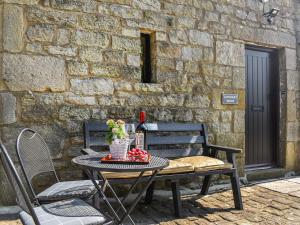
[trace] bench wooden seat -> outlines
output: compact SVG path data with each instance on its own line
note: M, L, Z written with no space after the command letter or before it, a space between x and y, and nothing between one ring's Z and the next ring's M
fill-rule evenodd
M153 155L164 157L170 159L170 165L159 173L154 180L171 180L175 216L181 217L181 199L179 185L179 180L185 178L191 177L205 176L200 194L206 195L210 186L212 175L219 174L228 175L231 181L235 207L237 209L243 209L242 200L240 190L239 180L235 155L242 152L241 149L208 144L208 136L207 129L205 124L187 123L146 123L147 131L145 134L145 148ZM103 137L108 128L104 123L100 123L95 121L86 121L84 124L84 149L81 151L85 154L97 154L94 150L104 149L108 150L108 146ZM111 173L106 176L114 183L131 183L138 173L125 174L127 173ZM155 181L148 188L145 201L150 204L152 200L155 187ZM226 162L217 158L220 151L225 152L226 158Z
M134 178L138 177L140 173L138 172L126 172L122 173L110 172L102 172L103 176L107 179L127 179ZM147 171L142 175L144 176L148 176L152 175L152 172L151 171Z

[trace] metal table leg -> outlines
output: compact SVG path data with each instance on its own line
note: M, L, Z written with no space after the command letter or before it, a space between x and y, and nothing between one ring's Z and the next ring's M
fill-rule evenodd
M128 192L125 197L121 200L120 199L117 195L115 191L107 179L100 173L99 174L100 181L102 181L104 185L101 189L100 185L96 182L92 169L90 172L90 169L87 173L90 178L97 189L99 194L101 195L104 201L108 206L116 219L117 219L118 223L118 224L122 224L127 217L133 225L135 225L134 221L133 220L130 215L130 214L134 209L147 189L151 184L155 177L159 171L160 170L155 170L151 176L149 178L146 183L146 186L139 192L137 196L130 205L128 209L125 208L124 203L128 198L134 189L140 181L142 179L144 172L141 172L134 182L131 186ZM108 200L104 192L105 192L106 188L109 188L115 198L120 206L117 210L114 210L114 209ZM124 213L123 216L120 218L117 213L120 211L121 208Z
M131 204L131 205L125 214L124 214L119 222L120 222L120 225L126 218L127 217L131 216L129 214L133 211L135 207L138 203L140 200L142 196L151 184L155 177L159 171L160 170L155 170L153 174L150 177L147 182L145 187L140 191L138 195L135 199Z

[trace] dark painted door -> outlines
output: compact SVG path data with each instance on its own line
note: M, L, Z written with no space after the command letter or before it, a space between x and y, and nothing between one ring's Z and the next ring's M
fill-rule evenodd
M271 51L263 51L255 49L246 49L246 80L247 88L246 121L246 167L252 167L269 166L275 164L276 158L276 113L277 109L276 104L276 97L277 89L276 91L277 75L275 57L275 53Z

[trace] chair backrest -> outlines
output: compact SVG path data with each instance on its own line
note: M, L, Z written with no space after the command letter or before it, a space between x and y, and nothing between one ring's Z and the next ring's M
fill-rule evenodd
M0 158L5 172L7 176L9 181L13 188L16 194L17 198L17 202L20 207L26 212L30 215L31 215L34 221L37 225L41 225L40 224L35 213L30 201L29 197L23 184L12 161L6 149L2 143L0 141Z
M17 155L19 159L21 166L22 170L25 175L26 180L29 186L33 196L36 197L36 194L33 187L32 180L35 176L44 173L53 173L55 178L57 182L59 181L51 158L50 152L47 145L41 136L35 131L28 128L22 130L17 139Z
M197 123L146 123L145 126L147 127L146 138L146 148L150 151L152 155L155 155L170 158L174 158L178 157L199 155L202 154L203 148L208 142L207 129L205 124ZM199 145L199 148L195 147L195 145Z

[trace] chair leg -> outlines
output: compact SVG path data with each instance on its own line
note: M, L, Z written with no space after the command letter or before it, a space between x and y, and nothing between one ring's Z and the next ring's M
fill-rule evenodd
M212 175L206 175L204 178L203 184L201 190L201 195L207 195L208 193L209 187L211 183L211 181Z
M179 182L177 181L172 181L171 184L172 189L173 201L174 206L175 216L180 218L181 217L182 209L181 197L180 190Z
M242 210L243 208L243 204L240 190L239 177L236 171L234 173L230 174L230 178L232 187L233 195L234 200L235 208L238 209Z
M151 204L153 199L153 195L155 186L155 181L153 181L147 190L145 198L145 203L147 204Z

